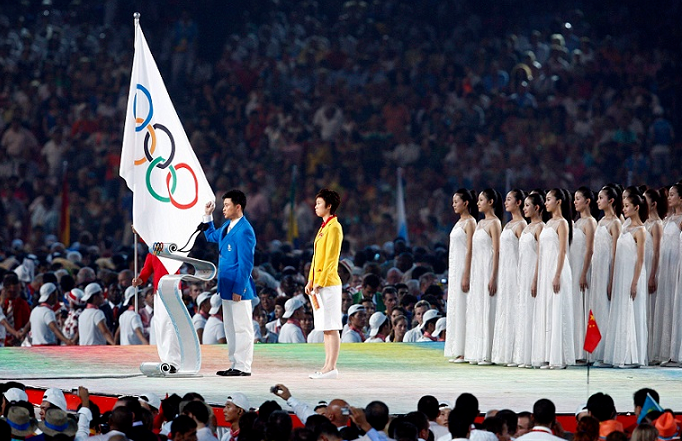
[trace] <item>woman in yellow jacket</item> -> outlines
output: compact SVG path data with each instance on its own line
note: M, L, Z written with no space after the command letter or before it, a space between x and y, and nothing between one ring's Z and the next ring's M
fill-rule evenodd
M338 359L340 346L340 336L339 331L343 328L341 307L342 299L342 285L338 272L338 266L343 234L342 228L335 215L337 209L340 203L340 197L337 192L327 189L322 189L316 194L315 209L316 215L322 218L323 222L314 240L314 252L307 285L304 290L311 298L315 329L324 331L325 364L321 370L309 375L313 379L333 379L338 377L338 371L335 365Z

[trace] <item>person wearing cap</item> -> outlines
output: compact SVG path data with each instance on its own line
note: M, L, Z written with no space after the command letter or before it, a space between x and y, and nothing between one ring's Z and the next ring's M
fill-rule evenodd
M288 320L281 328L278 338L278 343L306 343L307 341L302 329L300 322L304 314L304 303L299 298L295 297L286 301L285 306L285 311L282 317Z
M365 309L362 305L352 305L349 309L349 314L347 328L343 334L341 340L344 343L360 343L364 342L366 338L364 333L364 329L367 323L367 317Z
M21 284L16 274L11 272L4 275L2 283L2 293L0 297L2 300L2 307L9 325L16 330L22 329L30 321L31 308L26 300L20 295L21 291ZM17 346L21 344L21 338L17 338L10 333L5 338L5 346Z
M39 409L39 418L44 421L47 410L55 408L60 409L65 412L68 411L66 399L62 390L58 388L49 388L44 392Z
M227 342L225 332L225 328L223 322L224 318L223 311L223 301L220 294L215 293L210 297L209 302L210 307L209 312L209 316L206 322L202 335L202 344L224 344Z
M118 319L120 325L116 331L114 341L120 341L120 345L148 345L149 343L144 334L142 321L140 316L135 310L135 305L136 287L130 286L126 288L124 295L123 310Z
M424 342L437 341L437 338L432 335L435 331L436 326L436 322L441 318L439 311L435 309L430 309L424 314L420 328L422 332L422 337L417 340L417 342Z
M666 411L654 421L654 425L658 432L658 441L680 441L680 428L675 418L673 413L669 411Z
M223 194L223 214L226 220L220 228L216 229L213 223L212 214L215 208L214 200L206 203L203 222L208 225L204 233L207 241L217 243L220 251L218 275L218 292L222 299L223 314L226 339L228 346L230 368L215 373L220 376L250 376L253 357L254 336L255 334L252 319L252 301L256 296L255 284L251 275L254 265L254 257L256 241L255 233L251 225L244 215L247 202L246 196L241 190L231 190Z
M223 411L224 415L224 419L226 423L230 424L230 429L221 437L221 441L230 441L238 438L240 430L239 420L242 415L250 410L250 404L248 399L243 393L234 393L227 397L226 403Z
M0 415L3 415L5 413L5 409L9 406L14 402L24 401L29 402L28 397L25 391L16 387L13 387L6 390L2 395L2 401L0 404Z
M196 311L192 318L193 325L198 337L200 343L203 343L202 337L207 321L210 316L211 305L210 304L211 292L203 292L196 297Z
M68 304L68 314L62 325L62 334L73 341L78 341L78 318L82 312L85 306L85 302L81 301L84 293L81 289L73 288L66 295L66 301Z
M336 211L340 204L340 197L337 192L325 188L320 190L315 196L315 214L324 220L315 238L313 254L307 283L305 287L305 293L311 297L315 328L324 331L325 364L320 370L310 375L311 379L330 379L337 378L338 372L336 365L339 356L340 344L339 332L343 327L342 321L341 304L342 283L338 273L339 260L343 238L343 230L336 216Z
M48 409L45 413L45 418L38 422L38 426L45 435L45 439L50 439L62 433L68 437L74 437L78 429L76 421L69 417L67 413L60 409Z
M365 340L365 343L380 343L385 342L385 340L390 331L390 322L387 316L382 312L376 312L370 317L369 321L370 331L369 338Z
M432 332L432 337L436 338L438 342L439 341L445 341L446 335L447 321L447 317L440 317L436 322L435 329L433 333Z
M35 307L31 313L29 322L21 331L24 335L31 329L32 341L32 346L52 346L57 345L57 339L67 345L74 345L73 341L64 336L57 324L53 306L58 294L56 286L52 283L45 283L40 289L39 306Z
M11 405L5 414L7 415L0 418L8 423L11 428L12 440L23 440L32 435L36 432L38 425L36 420L25 407L18 405Z
M92 282L85 287L82 299L86 304L86 308L81 314L78 321L79 335L79 345L103 345L108 344L115 345L114 338L106 324L106 319L105 314L98 308L104 301L101 286L95 282Z

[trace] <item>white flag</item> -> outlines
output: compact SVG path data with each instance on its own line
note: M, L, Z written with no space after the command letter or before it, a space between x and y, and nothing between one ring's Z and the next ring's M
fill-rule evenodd
M167 91L137 19L135 23L135 49L124 129L120 174L133 192L133 225L143 240L150 246L155 242L174 243L181 247L185 244L201 221L206 202L215 200L215 196L194 153ZM182 263L176 260L162 259L164 265L170 274L175 273ZM192 240L187 249L194 245Z

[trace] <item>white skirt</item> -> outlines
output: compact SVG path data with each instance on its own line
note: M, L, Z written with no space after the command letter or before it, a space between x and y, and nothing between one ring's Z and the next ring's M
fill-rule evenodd
M342 301L342 285L334 285L336 286L323 287L319 288L318 297L320 300L320 306L317 310L313 309L314 324L315 330L323 331L340 330L343 328L341 307Z

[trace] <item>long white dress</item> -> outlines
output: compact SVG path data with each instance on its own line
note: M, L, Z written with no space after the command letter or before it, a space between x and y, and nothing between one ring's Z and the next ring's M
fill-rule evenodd
M467 237L465 229L468 222L476 223L474 218L457 221L450 234L448 280L448 291L446 337L443 354L447 357L458 357L464 355L466 324L467 293L462 292L461 285L462 277L466 262L467 244Z
M572 284L571 270L568 260L568 252L564 257L564 261L560 277L560 293L554 293L553 286L553 280L556 273L559 253L559 237L557 231L549 223L540 234L538 258L539 262L537 294L534 311L533 337L531 358L533 366L541 366L547 364L553 367L562 367L575 364L575 351L573 341L573 305L571 300Z
M675 362L682 362L682 256L678 262L678 268L676 274L676 281L675 296L673 310L673 319L672 323L673 327L671 342L671 359ZM682 253L682 232L680 233L678 244Z
M614 273L610 315L607 331L604 337L604 361L615 366L638 365L648 365L647 347L648 337L646 314L647 279L646 270L643 265L637 283L637 293L634 300L631 298L630 291L637 259L637 245L634 239L634 234L637 229L645 230L644 226L624 230L618 239L617 248L614 264Z
M497 300L494 333L491 358L494 364L500 364L504 365L512 363L515 338L515 322L517 317L518 285L518 267L519 239L513 230L523 221L519 220L507 224L501 233L500 240L500 246Z
M531 366L531 360L532 334L533 328L533 318L535 303L535 299L531 294L532 283L535 272L537 260L537 242L535 235L537 228L545 223L541 223L536 225L528 225L524 230L519 240L518 284L517 315L514 344L513 359L513 363L519 366Z
M494 318L496 302L496 296L490 296L488 286L492 272L493 258L492 238L483 227L488 221L483 220L479 223L472 240L472 264L470 280L470 291L467 297L467 313L465 343L465 360L474 363L490 362L494 327Z
M679 225L682 215L676 215L665 218L660 250L657 297L654 311L652 360L665 362L671 358L671 346L673 323L673 317L677 270L680 259L680 247L679 240L680 230Z
M607 329L610 307L610 303L607 293L612 256L612 244L613 239L609 231L612 222L621 222L617 219L613 219L609 221L602 219L595 230L594 249L591 266L590 289L587 298L588 312L592 311L599 329L602 336L605 335ZM589 358L591 360L603 361L604 347L604 340L602 339L597 346Z
M587 319L587 314L585 301L589 294L589 287L584 294L580 288L580 277L583 271L585 255L587 246L586 236L581 227L587 220L580 219L574 224L573 233L573 238L570 246L569 255L572 277L572 294L574 318L574 340L576 357L583 358L584 349L583 351ZM588 268L587 279L589 282L590 276L589 269Z
M654 333L653 329L654 323L655 306L657 294L657 291L649 294L647 288L647 313L648 335L648 358L650 361L654 357L653 351L654 347L653 343ZM651 271L653 264L654 251L653 248L653 237L651 232L654 226L660 224L662 227L662 221L658 219L656 220L648 220L645 224L647 231L647 237L645 251L645 265L648 279L651 275Z

